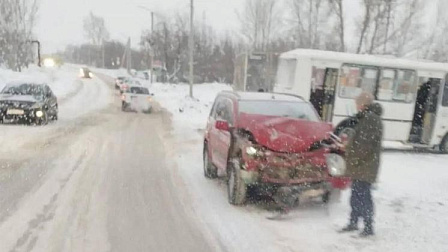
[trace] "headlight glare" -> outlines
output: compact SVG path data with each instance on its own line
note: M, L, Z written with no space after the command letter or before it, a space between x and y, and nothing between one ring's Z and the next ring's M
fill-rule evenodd
M251 146L247 147L246 148L246 154L250 156L260 156L258 157L264 156L264 151L258 148Z
M43 112L41 111L37 111L36 114L37 117L42 117L43 116Z

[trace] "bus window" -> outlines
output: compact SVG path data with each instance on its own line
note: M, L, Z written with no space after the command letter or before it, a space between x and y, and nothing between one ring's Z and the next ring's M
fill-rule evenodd
M340 84L340 88L339 95L344 98L355 98L364 91L374 94L375 89L378 76L378 69L370 67L356 66L350 66L346 65L342 67L342 70Z
M381 78L379 84L377 96L378 100L389 101L393 100L393 94L395 78L395 70L387 69L383 69L382 71Z
M415 71L404 70L382 69L381 77L378 88L377 99L383 101L397 101L404 102L408 103L412 101L414 97L415 77Z

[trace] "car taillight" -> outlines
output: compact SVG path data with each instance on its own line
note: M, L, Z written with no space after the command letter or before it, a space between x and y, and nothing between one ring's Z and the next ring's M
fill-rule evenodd
M151 96L150 98L149 96L147 99L148 102L151 102L152 100Z

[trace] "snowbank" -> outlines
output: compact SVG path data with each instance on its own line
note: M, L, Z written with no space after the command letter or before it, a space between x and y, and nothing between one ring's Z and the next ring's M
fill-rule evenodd
M204 129L206 125L207 119L216 96L220 91L227 90L231 90L231 86L226 84L211 83L209 84L198 84L194 85L194 98L189 98L189 85L183 84L166 84L156 83L151 85L149 82L144 82L149 88L151 93L155 94L155 99L166 109L173 115L172 118L174 125L174 132L184 139L189 138L196 139L198 133ZM191 136L191 132L195 132L195 134Z
M73 92L80 87L80 83L78 79L77 71L75 71L76 66L65 65L60 68L46 68L44 67L40 68L33 65L29 68L25 69L21 72L16 72L9 70L0 68L0 91L8 82L20 81L38 83L47 83L51 88L55 94L59 98L63 98Z

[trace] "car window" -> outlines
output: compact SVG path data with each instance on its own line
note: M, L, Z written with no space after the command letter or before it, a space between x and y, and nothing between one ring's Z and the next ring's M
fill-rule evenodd
M320 121L319 117L314 109L310 104L303 102L277 101L239 101L239 112L241 113L262 115L271 116L288 117L306 120L315 122Z
M221 120L227 121L229 124L233 124L233 114L232 103L230 100L226 99L221 99L216 105L216 119Z
M21 84L19 85L14 85L5 87L2 91L3 94L20 95L30 95L38 97L42 96L44 94L44 90L41 85L29 84Z
M48 87L50 86L45 85L44 88L44 95L52 96L52 93L50 88Z
M149 90L147 88L141 87L131 87L127 92L127 93L142 94L149 94Z

